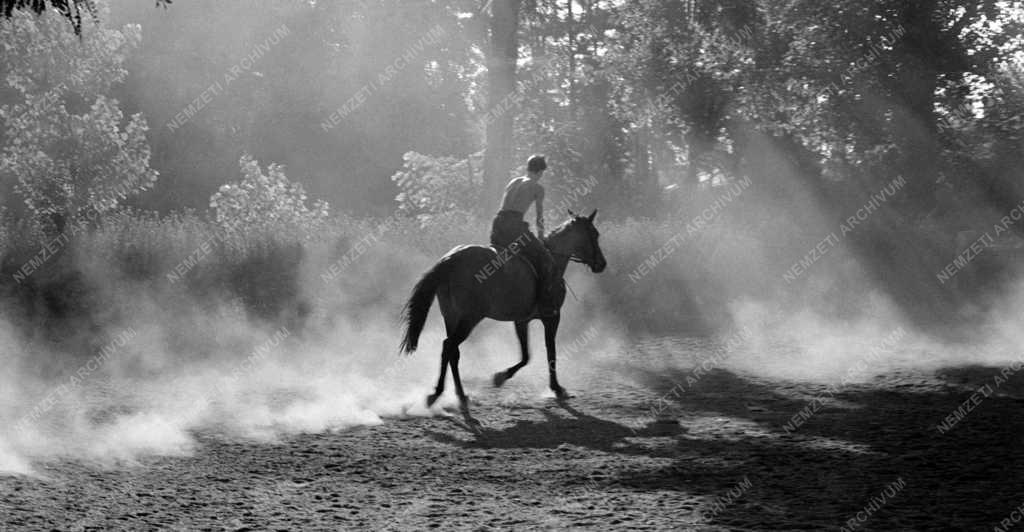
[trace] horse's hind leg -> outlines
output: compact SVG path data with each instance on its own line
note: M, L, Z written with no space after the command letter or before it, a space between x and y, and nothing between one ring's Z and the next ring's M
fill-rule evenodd
M441 356L441 365L439 378L434 393L427 396L427 404L428 408L433 405L436 400L444 393L445 384L450 357L449 356L449 340L444 340Z
M493 377L493 382L494 386L499 387L503 385L505 381L512 377L523 367L529 362L530 354L529 356L528 331L529 321L515 321L515 329L521 350L521 361L518 363L508 368L504 371L495 373Z
M459 365L460 354L459 345L467 338L474 327L481 320L477 319L475 320L462 320L455 327L453 332L446 341L449 349L448 354L448 362L451 370L456 392L461 406L464 411L468 409L468 398L465 394L463 389L459 372Z
M457 319L449 305L447 299L439 296L438 299L441 312L444 320L447 338L443 341L443 345L441 355L441 364L439 376L434 393L427 396L427 407L431 407L444 392L447 375L447 371L451 360L451 353L453 349L457 351L457 344L452 344L451 337L456 329Z

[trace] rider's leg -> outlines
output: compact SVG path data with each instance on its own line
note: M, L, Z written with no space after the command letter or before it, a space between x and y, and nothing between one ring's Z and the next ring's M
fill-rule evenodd
M555 262L550 253L540 240L531 233L527 233L531 237L525 247L531 261L535 266L538 272L538 310L541 315L548 317L558 314L564 295L564 286L555 274Z
M545 249L543 255L543 260L546 264L546 273L543 281L541 298L539 304L540 313L542 316L549 317L558 315L560 308L565 296L565 290L564 280L555 274L555 265L553 257Z
M490 235L490 241L491 245L500 248L507 246L509 242L507 234L508 232L504 222L500 216L496 216L492 222L492 225Z

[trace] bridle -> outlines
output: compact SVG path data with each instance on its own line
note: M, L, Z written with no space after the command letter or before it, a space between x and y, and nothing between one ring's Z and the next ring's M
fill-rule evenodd
M549 250L550 254L554 256L566 257L570 261L586 265L592 269L595 268L595 259L588 260L578 256L574 253L562 253ZM593 254L597 247L593 234L588 231L588 236L591 248ZM548 240L553 236L555 235L549 235Z
M574 254L568 254L564 253L552 252L549 250L552 256L567 257L569 261L578 263L593 267L592 261L588 261Z

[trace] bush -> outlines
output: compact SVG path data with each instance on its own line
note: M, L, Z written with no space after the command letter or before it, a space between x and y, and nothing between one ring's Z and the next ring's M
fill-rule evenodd
M477 213L483 188L482 173L473 171L473 155L468 159L460 160L450 157L435 157L410 151L403 156L404 166L391 179L396 182L401 191L396 197L401 212L414 216L425 222L435 216L456 213Z
M270 164L265 174L255 159L248 154L244 154L239 162L243 176L242 181L225 184L210 198L210 207L214 210L216 221L226 229L243 227L247 230L276 230L297 231L307 237L317 234L324 230L328 215L329 206L325 201L315 201L312 207L306 206L307 196L301 184L290 181L279 164Z

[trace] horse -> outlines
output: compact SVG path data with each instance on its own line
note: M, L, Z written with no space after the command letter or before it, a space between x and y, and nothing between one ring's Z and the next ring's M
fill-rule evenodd
M429 311L436 295L444 321L447 338L443 341L440 374L434 393L427 396L427 406L431 407L444 391L447 371L450 367L462 411L468 416L468 398L464 392L459 374L460 344L467 339L474 327L485 318L514 322L521 353L521 362L493 375L493 385L500 386L529 362L528 323L535 319L541 319L544 329L549 375L549 387L561 401L569 396L557 380L555 340L561 313L541 317L537 309L537 278L533 268L524 257L515 257L518 250L514 241L508 248L501 250L479 245L459 245L445 255L419 279L403 309L402 319L406 328L399 349L408 355L415 351ZM571 218L552 231L543 241L555 261L554 273L561 281L570 260L587 265L593 273L601 273L607 265L598 243L599 233L594 225L597 209L588 216L581 216L569 211ZM557 303L559 309L564 302L564 292Z

